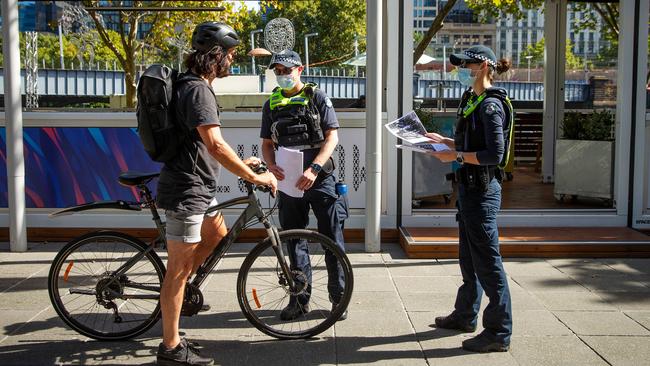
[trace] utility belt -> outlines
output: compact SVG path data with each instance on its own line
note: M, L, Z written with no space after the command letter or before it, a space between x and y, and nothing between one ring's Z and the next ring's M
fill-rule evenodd
M500 183L502 178L501 171L498 167L493 165L486 166L466 164L464 165L456 171L456 180L465 186L470 190L474 190L484 192L486 192L492 179L496 177Z

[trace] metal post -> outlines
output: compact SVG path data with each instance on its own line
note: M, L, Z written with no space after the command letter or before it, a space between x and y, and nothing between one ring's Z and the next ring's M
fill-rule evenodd
M263 32L263 29L257 29L252 31L250 36L251 38L251 50L255 49L255 39L254 35L257 33ZM251 55L252 67L252 74L255 75L257 74L256 69L255 56L253 55Z
M62 26L60 21L59 20L58 29L59 44L60 58L60 65L61 69L65 69L64 58L63 47L63 43Z
M443 44L443 53L442 78L444 80L446 80L446 60L447 62L446 53L446 44Z
M32 109L34 108L38 108L38 88L37 84L38 80L38 64L37 60L38 54L38 47L37 43L38 37L38 32L25 32L25 65L26 83L25 88L26 104L26 108Z
M309 34L305 34L304 39L305 53L305 57L306 63L305 61L306 69L306 75L310 75L309 68L309 57L308 42L308 38L314 36L318 36L318 33L307 33Z
M531 80L531 73L530 64L532 56L530 55L525 56L525 57L527 60L528 67L527 74L527 81L530 82Z
M366 96L367 105L366 112L366 167L367 171L366 188L366 213L365 246L366 252L379 252L381 248L380 222L381 214L381 144L382 130L381 126L382 92L382 14L383 1L366 0L367 12L367 72L368 76L366 81L367 85Z
M4 75L6 139L8 194L9 200L8 204L10 233L10 251L27 251L26 219L25 208L25 178L23 144L23 125L20 84L20 59L18 17L18 0L3 0L2 4L3 32Z
M357 57L359 53L358 50L358 36L359 35L355 34L354 39L354 50L355 58ZM355 77L359 77L359 67L357 66L355 66Z

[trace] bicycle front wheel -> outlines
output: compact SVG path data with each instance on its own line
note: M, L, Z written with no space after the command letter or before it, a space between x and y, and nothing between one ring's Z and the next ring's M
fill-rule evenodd
M124 340L137 336L150 328L158 321L160 312L159 294L165 271L164 265L156 253L140 240L119 232L95 232L80 237L65 245L55 258L50 269L48 280L48 291L53 307L65 323L78 332L88 337L100 340Z
M329 238L319 233L307 230L288 230L279 232L282 256L278 255L269 238L257 245L246 257L239 272L237 283L237 293L240 306L247 319L258 329L268 335L282 339L296 339L312 337L324 331L333 325L347 308L352 294L353 286L353 274L351 265L345 253ZM290 320L283 320L280 313L292 301L307 305L300 307L302 314ZM299 245L299 251L307 254L310 263L291 263L290 254L295 245ZM283 262L292 269L290 275L293 281L289 281L282 268ZM297 283L294 287L290 287L289 282Z

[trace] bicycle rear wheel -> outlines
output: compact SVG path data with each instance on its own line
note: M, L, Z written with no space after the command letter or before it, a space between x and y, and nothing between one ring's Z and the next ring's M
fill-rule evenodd
M239 272L237 283L237 293L240 306L247 319L258 329L268 335L282 339L295 339L312 337L326 330L335 323L348 306L353 291L353 275L351 265L345 253L329 238L319 233L307 230L287 230L279 233L282 245L283 259L289 267L289 260L288 242L301 240L305 242L311 265L311 275L293 267L291 273L293 279L306 285L290 289L279 260L269 238L257 245L246 257ZM327 252L340 266L340 272L344 283L337 306L333 311L328 283L328 271L325 258ZM279 319L282 309L289 304L290 298L309 297L309 312L293 320L287 321Z
M158 321L160 312L159 294L165 271L165 267L155 251L151 250L147 252L148 246L140 240L120 232L95 232L80 237L65 245L54 260L50 269L48 280L48 291L53 307L65 323L78 332L88 337L100 340L124 340L137 336L150 328Z

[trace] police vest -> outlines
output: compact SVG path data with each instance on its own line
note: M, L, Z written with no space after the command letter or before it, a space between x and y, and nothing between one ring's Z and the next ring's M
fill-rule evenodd
M504 145L504 155L498 167L503 169L513 157L510 153L510 146L512 145L514 137L514 111L510 99L505 95L493 89L488 89L479 96L474 96L472 92L468 89L463 95L457 114L458 117L456 126L455 141L456 150L470 152L482 150L486 148L484 135L475 133L475 125L480 122L479 118L476 114L477 108L486 97L493 97L499 99L505 107L505 124L503 127Z
M282 89L278 87L274 89L269 101L272 123L271 127L272 139L276 146L280 146L289 147L300 150L320 148L325 140L321 125L321 119L320 114L313 101L313 96L317 86L312 83L307 83L299 94L291 97L286 97L281 93Z

